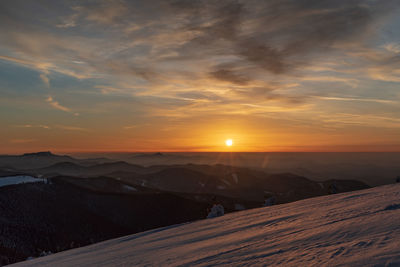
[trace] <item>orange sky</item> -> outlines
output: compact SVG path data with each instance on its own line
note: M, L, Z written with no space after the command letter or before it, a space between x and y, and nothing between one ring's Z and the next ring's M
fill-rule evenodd
M365 0L329 2L324 1L316 5L304 0L238 1L199 1L193 4L153 0L139 3L121 0L117 1L34 1L22 4L17 1L2 3L0 17L0 124L0 153L18 153L48 150L57 152L98 151L400 151L400 65L398 59L400 52L400 5L394 1L376 3ZM234 140L233 147L226 147L224 141L229 138Z

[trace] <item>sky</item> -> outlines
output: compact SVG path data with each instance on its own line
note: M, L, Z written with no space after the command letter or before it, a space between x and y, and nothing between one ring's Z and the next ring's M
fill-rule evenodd
M395 0L333 0L199 1L195 0L99 1L5 0L0 3L0 153L18 153L50 150L56 152L103 151L400 151L400 2ZM226 139L233 139L233 147L225 146Z

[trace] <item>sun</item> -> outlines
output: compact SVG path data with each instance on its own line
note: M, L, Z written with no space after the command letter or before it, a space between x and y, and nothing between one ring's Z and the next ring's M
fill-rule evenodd
M227 139L225 142L226 146L232 146L233 144L233 140L231 139Z

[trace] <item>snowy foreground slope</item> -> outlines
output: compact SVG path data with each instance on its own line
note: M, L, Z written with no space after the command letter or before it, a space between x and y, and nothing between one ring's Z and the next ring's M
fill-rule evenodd
M51 255L33 260L18 263L14 266L187 266L208 266L215 265L238 266L276 265L289 266L400 266L400 183L370 189L303 200L287 204L232 213L218 218L210 219L153 230Z

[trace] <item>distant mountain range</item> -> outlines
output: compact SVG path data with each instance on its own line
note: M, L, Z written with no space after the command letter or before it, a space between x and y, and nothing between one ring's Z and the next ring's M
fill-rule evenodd
M168 192L199 195L206 194L231 198L236 198L248 201L262 202L267 195L276 197L276 203L285 203L305 198L328 194L334 185L337 192L343 192L367 188L368 186L362 182L354 180L329 180L317 182L304 177L288 173L270 174L263 171L219 164L213 165L186 164L182 165L158 165L146 167L121 161L111 162L104 162L109 160L103 159L98 162L92 159L78 159L68 156L61 156L46 152L27 154L19 156L0 156L0 166L9 166L4 169L0 168L0 175L24 174L51 179L55 177L69 177L82 178L107 177L128 185ZM94 179L85 179L87 183L94 182Z
M267 173L263 171L219 164L214 165L194 164L157 165L145 167L121 161L113 161L106 159L79 159L68 156L55 155L49 152L42 152L13 156L0 156L0 176L27 175L46 178L46 183L23 184L0 187L0 259L3 263L19 261L31 256L37 256L43 251L59 251L153 228L205 218L207 214L207 209L217 202L222 204L227 212L263 206L265 198L274 197L276 205L306 198L330 194L333 185L337 193L368 188L363 182L352 180L330 180L319 182L300 176L288 173Z
M28 153L21 155L0 155L0 169L16 169L21 170L37 168L42 168L50 166L50 165L62 162L70 162L87 166L90 165L108 162L112 161L104 158L92 159L78 159L65 155L57 155L47 151L48 152Z

